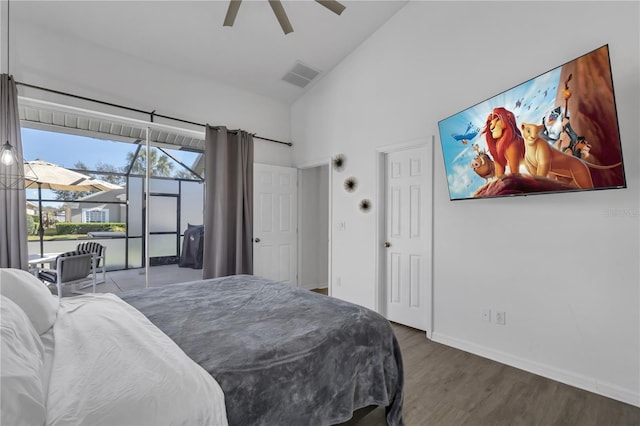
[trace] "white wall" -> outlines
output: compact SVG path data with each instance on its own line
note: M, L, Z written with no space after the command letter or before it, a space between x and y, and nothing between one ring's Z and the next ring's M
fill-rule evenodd
M296 165L343 153L347 160L345 172L333 172L333 222L344 221L346 230L332 235L332 295L375 308L376 216L360 214L354 197L342 190L343 179L351 174L360 180L356 198L370 198L376 208L375 147L436 136L434 206L433 338L438 341L624 401L640 406L639 193L639 26L639 2L553 2L546 5L534 2L410 2L383 27L325 77L292 107L292 135L297 144L293 153ZM609 43L628 189L450 202L437 131L437 121L603 45ZM506 326L480 321L483 308L506 311Z
M79 39L51 33L46 30L17 19L11 22L11 53L10 71L17 81L134 108L195 122L226 126L231 129L240 128L264 137L287 142L291 140L290 133L290 113L288 105L192 75L188 75L95 45ZM119 109L19 86L19 94L23 96L145 120L150 117ZM292 149L288 146L255 139L255 161L261 163L290 166L292 162ZM173 121L156 118L156 122L197 130L204 129Z

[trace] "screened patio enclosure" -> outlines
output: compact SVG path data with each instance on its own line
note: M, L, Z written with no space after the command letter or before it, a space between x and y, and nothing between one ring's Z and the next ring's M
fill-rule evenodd
M26 157L29 153L40 156L42 160L49 161L45 156L61 156L60 161L69 161L64 166L119 185L123 190L74 194L61 191L50 192L42 197L49 233L43 243L45 253L58 253L74 250L80 242L95 241L107 247L106 265L108 270L146 267L155 265L177 263L183 242L183 234L189 225L203 224L204 195L202 150L204 146L204 132L185 129L20 97L19 110L23 134L25 161L36 159ZM56 133L65 142L43 141L43 134L25 137L25 133L43 131ZM40 253L40 241L30 239L28 246L30 256ZM116 164L108 160L119 150L126 153L126 157ZM56 228L74 229L66 235L51 234ZM69 141L78 136L85 137L81 145L75 146ZM27 191L27 200L33 203L38 201L36 195ZM90 154L81 154L88 145ZM97 159L95 164L91 164L94 153ZM148 204L144 201L148 192Z
M202 224L203 200L203 184L195 181L156 179L152 178L150 185L149 257L151 265L177 263L182 245L183 233L189 224ZM144 178L134 176L129 178L127 189L127 198L123 203L102 202L101 205L113 204L125 211L125 235L116 232L94 233L100 236L92 239L88 234L86 238L71 240L43 240L44 253L58 253L74 250L79 242L96 241L108 248L107 270L115 270L131 268L140 268L145 266L145 222L144 195L145 189ZM28 247L30 255L40 254L40 240L29 240ZM79 201L75 203L81 206L83 202ZM27 199L33 202L32 198Z

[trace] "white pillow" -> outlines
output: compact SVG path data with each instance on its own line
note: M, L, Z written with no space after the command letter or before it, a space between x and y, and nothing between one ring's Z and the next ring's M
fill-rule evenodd
M36 331L39 335L44 333L52 326L55 321L59 304L58 298L52 294L46 286L34 276L26 271L18 269L0 268L0 293L15 302L27 315Z
M42 383L41 374L43 366L44 347L30 320L17 304L7 297L0 296L0 369L1 373L0 386L1 409L0 414L0 424L7 425L44 425L46 418L45 398Z

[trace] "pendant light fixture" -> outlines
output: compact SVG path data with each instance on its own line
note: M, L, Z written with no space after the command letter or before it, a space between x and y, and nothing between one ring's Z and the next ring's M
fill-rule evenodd
M12 145L7 140L3 146L0 155L0 163L4 166L11 166L14 164L18 163L17 155Z

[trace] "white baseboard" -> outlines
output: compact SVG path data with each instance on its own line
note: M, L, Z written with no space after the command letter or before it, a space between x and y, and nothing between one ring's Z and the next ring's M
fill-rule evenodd
M626 389L613 384L600 382L592 377L585 376L519 357L470 342L445 335L434 331L431 336L433 341L449 346L486 358L560 382L572 386L614 399L628 404L640 407L640 392L637 390Z

